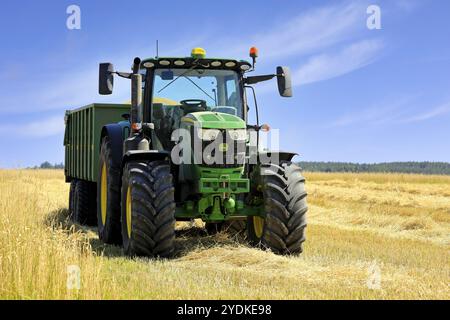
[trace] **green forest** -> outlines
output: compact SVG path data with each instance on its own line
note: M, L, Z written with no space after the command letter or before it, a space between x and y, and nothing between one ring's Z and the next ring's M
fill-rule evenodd
M406 173L425 174L450 175L450 163L444 162L391 162L387 163L365 164L339 162L298 162L304 171L317 172L330 172L375 173ZM34 167L34 169L64 169L64 163L52 164L46 161L39 166Z
M317 172L342 172L363 173L361 172L370 173L404 173L425 174L450 175L450 163L442 162L392 162L386 163L364 164L355 163L333 162L298 162L304 171Z

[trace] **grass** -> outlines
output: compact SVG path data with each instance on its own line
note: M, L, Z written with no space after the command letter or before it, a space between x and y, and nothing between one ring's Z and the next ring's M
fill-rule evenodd
M3 170L0 174L0 298L9 299L318 299L450 299L450 259L449 247L450 223L450 177L384 174L339 174L307 173L310 210L307 242L304 253L299 257L284 257L250 247L223 234L208 236L198 227L190 228L180 224L177 233L177 257L171 260L130 259L123 257L120 248L101 244L94 229L71 224L67 219L68 185L64 183L63 171ZM81 290L68 290L66 285L68 265L78 265L81 270ZM381 285L379 290L369 289L366 284L371 266L375 261L381 272Z

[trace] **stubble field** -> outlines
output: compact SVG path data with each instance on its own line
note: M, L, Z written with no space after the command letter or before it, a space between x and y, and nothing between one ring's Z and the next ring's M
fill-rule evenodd
M177 234L177 256L170 260L130 259L123 256L120 248L104 245L99 242L95 229L74 225L67 219L68 185L64 183L63 171L55 170L0 170L0 299L7 299L440 299L450 299L450 177L388 174L340 174L306 173L309 205L309 219L304 253L298 257L284 257L250 247L244 242L223 234L209 236L199 227L179 223ZM79 290L67 288L67 268L71 265L80 266L81 286Z

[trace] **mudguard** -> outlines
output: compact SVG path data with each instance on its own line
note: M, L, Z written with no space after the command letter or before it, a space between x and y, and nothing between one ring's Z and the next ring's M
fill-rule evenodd
M150 150L133 150L126 152L127 153L123 156L122 163L122 169L128 161L150 161L161 160L170 159L170 153L166 151Z
M124 128L119 124L108 124L103 127L101 135L100 144L103 139L103 137L108 136L110 140L113 159L114 164L116 167L120 167L122 161L123 149L123 141L124 141L123 137L124 133L123 132Z
M268 151L264 151L266 152L260 152L258 153L258 157L260 160L265 159L269 159L273 158L277 153L279 161L292 161L293 158L298 155L298 153L290 152L278 151L274 152ZM260 156L262 155L263 157Z

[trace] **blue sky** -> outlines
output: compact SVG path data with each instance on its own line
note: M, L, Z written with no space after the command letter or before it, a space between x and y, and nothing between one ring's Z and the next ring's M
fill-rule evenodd
M205 47L209 56L232 57L247 60L249 46L257 46L260 51L257 67L257 73L273 72L277 65L290 65L293 75L294 97L290 99L278 97L275 82L256 85L262 121L281 130L281 149L299 152L304 160L368 162L395 161L450 161L450 21L448 17L450 2L445 0L359 1L189 1L176 3L139 1L2 1L0 16L0 149L0 167L19 167L36 165L44 161L59 162L64 160L63 138L65 110L98 101L122 102L129 99L129 81L117 80L114 95L103 98L97 94L98 62L112 61L117 69L128 70L135 56L146 57L155 56L155 39L160 40L160 55L189 55L191 48L198 46ZM81 7L81 30L67 30L66 25L66 9L71 3ZM382 30L368 30L366 7L376 3L381 9Z

